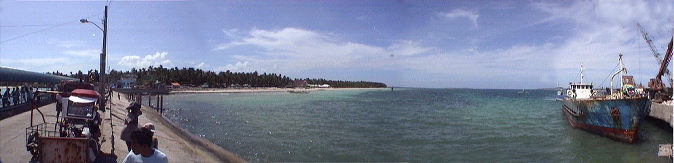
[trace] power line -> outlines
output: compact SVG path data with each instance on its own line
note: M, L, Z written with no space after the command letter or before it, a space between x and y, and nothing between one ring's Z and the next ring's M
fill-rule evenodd
M27 25L0 25L0 28L13 28L30 27L36 27L51 26L60 25L58 24L29 24Z
M73 20L75 21L70 21L63 23L57 24L53 24L46 28L41 29L36 31L31 32L21 35L5 40L0 41L0 45L1 44L14 40L29 36L33 34L34 34L46 31L60 26L67 25L73 23L79 22L79 20ZM46 24L42 25L16 25L17 27L22 26L49 26ZM89 18L95 16L100 15L100 12L99 14L95 14L90 16L85 17L85 18Z
M59 24L49 27L39 30L31 32L21 35L11 38L6 40L0 41L0 44L2 44L6 42L21 38L34 34L41 32L57 27L65 25L76 22L79 22L77 21L70 21L65 23Z

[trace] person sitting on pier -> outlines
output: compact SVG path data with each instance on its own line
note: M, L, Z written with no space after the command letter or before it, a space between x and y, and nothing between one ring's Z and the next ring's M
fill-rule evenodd
M126 127L122 130L120 138L126 142L128 151L131 151L131 138L130 136L132 132L138 130L138 118L142 113L140 110L141 106L138 102L133 102L126 108L127 112L127 117L125 120Z
M91 138L89 144L89 148L87 151L87 155L91 161L91 162L96 163L112 163L116 162L117 156L113 153L106 153L100 150L99 138L101 134L99 126L95 125L89 127L89 131L91 135Z
M152 132L146 128L142 128L142 129L134 131L133 132L130 137L131 137L132 143L131 142L132 149L127 155L123 161L123 163L167 163L168 161L167 157L164 153L157 149L152 147Z

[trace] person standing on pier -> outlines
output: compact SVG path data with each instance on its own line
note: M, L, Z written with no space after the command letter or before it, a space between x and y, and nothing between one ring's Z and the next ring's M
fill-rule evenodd
M19 90L21 91L19 91L20 93L20 97L21 103L25 103L27 102L26 97L26 88L24 84L23 86L21 86Z
M135 131L131 134L131 141L132 149L127 155L123 161L123 163L168 163L168 158L164 153L157 149L152 147L152 132L147 128L143 128Z
M27 102L28 102L32 101L33 97L33 93L35 92L33 92L31 87L27 87L26 92Z
M0 108L3 108L4 106L4 97L2 91L2 89L0 89L0 100L1 98L0 103Z
M141 106L138 102L133 102L126 108L127 112L127 117L125 120L126 127L122 130L120 138L126 142L127 147L128 151L131 151L131 134L135 131L139 130L138 125L138 118L142 113L140 110Z
M2 99L2 106L3 108L9 106L9 98L10 94L9 96L10 89L8 87L3 94Z
M19 94L18 87L15 87L14 89L13 87L12 96L14 106L18 105L19 103Z

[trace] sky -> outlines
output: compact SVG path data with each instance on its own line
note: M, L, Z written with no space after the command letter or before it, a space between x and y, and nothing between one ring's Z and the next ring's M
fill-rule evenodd
M579 82L581 62L584 67L585 82L591 82L597 87L609 87L610 75L617 70L618 53L624 54L623 59L629 74L644 85L657 73L659 66L635 24L640 23L651 37L658 52L663 55L674 28L674 0L636 1L351 1L208 1L204 0L184 1L58 1L40 0L32 1L0 0L0 66L10 67L39 72L74 72L81 70L97 69L102 45L102 31L95 26L78 22L82 17L101 26L105 4L109 6L107 56L107 66L118 71L160 65L167 67L193 67L207 70L218 71L281 73L292 78L322 78L334 80L374 81L397 87L458 88L489 88L522 89L568 86L569 82Z

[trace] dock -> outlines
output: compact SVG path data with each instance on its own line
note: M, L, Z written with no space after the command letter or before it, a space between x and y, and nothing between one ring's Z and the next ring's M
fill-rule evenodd
M246 162L234 154L202 138L200 138L177 127L166 120L155 110L146 106L141 106L143 113L139 118L139 124L154 123L156 130L155 136L158 140L158 148L167 155L169 162ZM29 126L30 118L30 112L25 112L0 120L0 148L0 159L3 162L30 162L31 155L26 149L25 145L26 141L25 128ZM123 96L118 99L116 92L111 100L110 109L105 112L98 111L102 115L103 121L101 127L101 140L107 140L101 143L101 150L105 152L111 152L112 148L111 138L114 136L115 147L113 152L118 156L117 162L121 162L128 152L126 148L126 144L120 138L120 134L124 126L124 120L126 116L125 108L130 104L129 100ZM38 108L45 114L46 121L55 121L55 102ZM33 118L37 123L43 120L37 116Z
M665 101L667 102L660 103L652 102L650 108L649 117L660 120L667 123L671 127L673 127L674 125L672 122L672 114L673 108L672 101Z
M668 124L670 128L671 127L674 127L674 123L672 123L672 114L673 108L672 101L665 101L667 102L660 103L652 102L650 108L649 117ZM672 152L674 149L672 148L672 144L660 144L658 150L658 156L661 157L670 157L671 159L673 153Z

